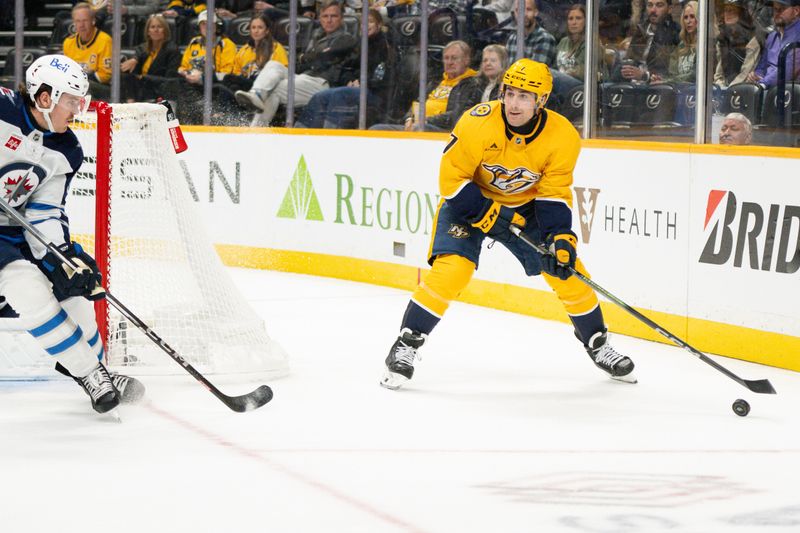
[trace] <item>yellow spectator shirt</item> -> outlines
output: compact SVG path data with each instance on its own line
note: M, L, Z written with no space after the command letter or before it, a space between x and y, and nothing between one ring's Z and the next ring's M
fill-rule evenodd
M215 72L229 74L233 72L234 61L236 54L236 46L228 37L224 37L218 40L214 48ZM185 71L197 70L204 71L205 53L205 38L201 36L196 36L191 40L189 45L183 55L180 70Z
M95 28L95 33L89 41L84 43L77 34L70 35L63 42L63 54L77 62L90 77L93 72L96 76L96 81L109 84L111 77L112 38L107 33Z
M476 75L476 71L472 69L468 69L465 73L455 78L451 78L445 73L442 80L438 86L429 93L426 102L425 109L426 117L440 114L446 111L447 104L450 93L455 86L463 79Z
M237 53L234 60L233 74L249 78L253 77L258 73L260 69L256 62L256 54L255 50L251 45L247 44L242 47ZM288 68L288 56L284 47L277 41L273 39L273 49L272 54L269 60L277 61Z
M478 104L460 118L451 134L440 163L440 194L447 199L454 197L470 181L476 182L484 196L509 207L517 207L537 198L546 198L564 202L571 209L573 173L580 150L580 137L570 122L560 114L546 109L541 113L531 135L519 135L509 130L502 115L502 103L498 101Z
M192 0L173 0L169 2L165 10L174 9L172 8L181 9L191 9L197 14L201 13L202 11L206 10L206 6L205 2Z

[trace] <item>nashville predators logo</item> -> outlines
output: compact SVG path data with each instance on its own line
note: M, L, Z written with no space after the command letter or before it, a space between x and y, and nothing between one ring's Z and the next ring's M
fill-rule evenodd
M524 191L536 185L541 180L541 174L535 173L524 167L519 167L512 170L507 169L501 165L491 165L483 163L482 166L485 170L492 174L492 178L489 184L493 187L506 194L516 194Z
M448 231L448 234L457 239L463 239L468 238L470 234L466 227L462 225L456 224L451 224L451 225Z

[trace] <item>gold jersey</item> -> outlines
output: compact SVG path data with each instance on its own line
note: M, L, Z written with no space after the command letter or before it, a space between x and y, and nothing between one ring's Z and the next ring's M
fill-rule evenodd
M96 77L96 81L103 83L109 83L111 78L112 37L106 33L96 28L95 33L87 42L83 42L77 34L70 35L63 42L63 54L79 64L91 79L93 73Z
M204 70L205 58L205 37L197 36L191 40L189 45L184 52L179 70L181 71ZM221 38L217 37L217 42L213 54L215 62L215 72L229 74L233 72L234 59L236 55L236 46L231 40L226 37Z
M232 74L248 78L254 77L260 70L256 61L256 54L255 50L250 44L246 44L236 53ZM273 49L271 57L267 60L277 61L288 68L288 56L285 49L277 40L273 40Z
M571 210L573 173L580 150L580 136L568 120L560 114L545 109L541 114L530 135L520 135L509 130L502 114L502 105L499 100L477 105L463 114L454 128L440 163L440 195L450 200L471 181L477 184L484 196L506 206L517 207L539 198L564 202Z

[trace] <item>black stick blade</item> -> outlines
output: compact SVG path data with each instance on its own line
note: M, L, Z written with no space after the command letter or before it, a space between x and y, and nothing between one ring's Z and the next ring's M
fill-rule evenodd
M756 393L765 394L776 394L776 391L772 385L768 380L765 379L761 380L743 380L748 389Z
M233 397L226 397L224 400L225 404L232 410L236 412L245 412L257 409L269 402L273 397L273 391L268 385L263 385L252 392L244 395Z

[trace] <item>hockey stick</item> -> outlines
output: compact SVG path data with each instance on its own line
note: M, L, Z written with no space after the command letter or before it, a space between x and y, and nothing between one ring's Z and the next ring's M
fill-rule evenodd
M236 412L244 412L254 410L263 406L272 399L273 393L270 387L266 385L262 385L252 392L239 396L229 396L224 394L171 347L147 325L115 297L110 292L106 291L106 300L160 348L229 408ZM19 224L63 263L75 269L76 265L59 251L56 246L46 240L42 234L4 200L0 197L0 207L8 216Z
M741 378L687 343L674 335L620 299L615 296L598 284L572 267L565 266L573 275L639 320L671 341L678 346L690 352L704 362L743 386L756 393L765 394L777 394L768 379L756 380L746 380ZM521 228L515 225L510 225L510 231L541 255L553 255L547 248L532 241L528 236L523 233Z

